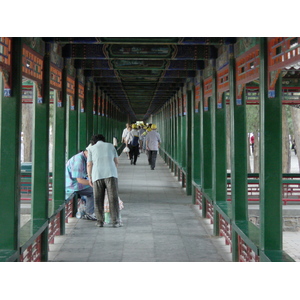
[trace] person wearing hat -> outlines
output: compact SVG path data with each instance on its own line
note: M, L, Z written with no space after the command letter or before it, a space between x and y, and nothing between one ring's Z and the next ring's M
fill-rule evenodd
M66 180L66 193L69 194L76 192L81 196L85 196L87 200L86 201L86 205L85 214L84 218L91 220L97 220L94 211L94 199L93 188L90 186L87 174L87 164L88 150L91 145L91 143L85 150L80 152L72 157L67 161L65 172Z
M156 131L157 127L155 124L151 124L151 131L148 132L146 136L146 148L148 151L148 161L152 170L154 170L156 163L157 153L159 149L160 143L161 143L160 134Z
M126 146L130 148L129 156L131 163L132 164L136 165L137 158L139 155L139 136L138 127L136 124L132 124L132 130L128 132L127 136L126 137Z

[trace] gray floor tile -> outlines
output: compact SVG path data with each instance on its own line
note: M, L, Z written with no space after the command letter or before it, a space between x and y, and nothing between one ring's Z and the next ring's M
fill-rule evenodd
M158 157L156 170L151 171L147 163L145 154L141 154L135 167L131 165L122 153L118 170L119 174L119 195L124 203L124 208L121 212L122 219L124 226L120 228L113 228L107 225L102 228L96 227L93 221L73 219L66 227L68 233L64 236L57 237L58 247L50 246L49 259L54 262L179 262L225 261L220 249L217 249L195 211L191 196L186 196L179 182L173 176L160 157Z

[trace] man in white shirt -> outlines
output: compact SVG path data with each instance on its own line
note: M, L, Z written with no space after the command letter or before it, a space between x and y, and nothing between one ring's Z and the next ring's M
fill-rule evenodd
M122 142L125 143L125 139L127 135L128 131L129 125L130 124L126 123L126 128L123 130L122 135Z
M146 138L146 148L148 151L148 160L152 171L153 170L154 170L156 162L157 154L161 142L160 135L157 131L156 132L157 126L154 124L152 124L151 127L151 131L147 133Z
M97 219L96 225L103 228L104 222L104 204L105 192L107 189L110 210L113 227L120 227L119 212L118 189L118 174L117 170L118 162L118 154L113 144L105 142L104 136L100 134L93 136L91 142L93 145L88 148L87 170L90 184L93 188L94 192L95 206L95 212Z
M128 134L129 131L131 130L130 125L129 123L126 123L126 128L123 130L122 135L122 140L123 146L125 149L126 145L126 138ZM127 152L126 154L129 159L129 153Z

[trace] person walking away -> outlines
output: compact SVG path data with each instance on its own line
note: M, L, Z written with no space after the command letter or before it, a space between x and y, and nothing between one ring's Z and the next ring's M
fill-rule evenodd
M251 143L252 153L254 156L254 145L255 139L253 133L252 136L250 138Z
M91 220L96 220L94 209L94 199L93 188L90 186L87 173L87 164L88 150L91 145L89 145L86 150L82 151L70 158L67 162L65 171L66 183L66 193L69 194L76 192L82 196L86 196L87 200L86 201L86 205L85 218Z
M130 127L130 124L128 123L126 123L126 126L122 133L122 135L121 142L123 143L123 147L121 148L125 148L126 144L126 137L129 131L130 130L132 130L128 127ZM127 156L129 159L129 155L127 152Z
M130 124L128 127L126 136L124 138L125 147L128 147L128 144L130 136L131 136L130 133L132 131L132 127ZM130 157L129 152L126 152L127 157L130 161Z
M139 131L139 137L140 149L143 154L145 148L144 147L145 141L145 137L144 132L146 132L146 126L141 126L141 127Z
M89 179L89 184L93 187L95 202L95 212L97 219L96 226L103 227L105 219L104 214L104 206L105 192L107 191L108 198L113 227L119 227L121 226L119 218L118 187L118 173L117 169L118 165L118 155L116 150L113 145L113 144L105 142L105 138L101 133L93 136L92 141L93 139L92 146L88 150L87 168Z
M126 144L125 143L125 139L127 135L129 126L131 124L127 123L126 122L126 126L122 133L122 140L121 138L122 143Z
M137 130L137 126L136 124L132 124L132 129L128 134L126 138L126 146L128 146L130 150L129 155L129 156L131 163L132 164L136 165L137 158L139 155L139 134Z
M157 131L157 126L154 124L152 124L151 127L151 131L147 133L146 138L146 147L148 151L148 161L150 165L151 170L154 170L155 168L156 163L157 153L159 149L161 141L160 136L160 135Z
M151 129L149 126L143 134L144 138L144 147L146 155L147 155L148 161L149 163L149 152L146 146L146 138L147 134L151 131ZM150 163L149 164L150 166Z

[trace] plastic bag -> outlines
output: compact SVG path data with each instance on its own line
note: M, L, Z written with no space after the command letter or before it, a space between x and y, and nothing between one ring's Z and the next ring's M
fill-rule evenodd
M124 153L126 153L130 152L130 149L127 147L126 146L123 150Z
M76 214L76 218L80 219L83 218L86 213L85 208L86 210L86 199L83 197L82 196L80 203Z

